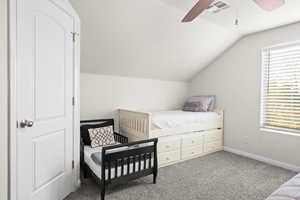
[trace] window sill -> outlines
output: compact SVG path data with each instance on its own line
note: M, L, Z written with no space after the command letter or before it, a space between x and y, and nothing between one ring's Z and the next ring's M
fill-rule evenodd
M285 135L294 136L300 137L300 133L296 133L282 130L278 130L266 128L260 128L260 131L273 133L277 133Z

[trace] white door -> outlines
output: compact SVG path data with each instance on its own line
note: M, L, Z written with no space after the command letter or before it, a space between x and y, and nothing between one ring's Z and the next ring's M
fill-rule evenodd
M67 196L71 191L73 187L72 165L73 151L73 107L72 103L73 91L73 43L71 31L73 33L73 18L57 6L53 0L17 0L17 7L17 117L18 121L17 144L17 200L60 200Z

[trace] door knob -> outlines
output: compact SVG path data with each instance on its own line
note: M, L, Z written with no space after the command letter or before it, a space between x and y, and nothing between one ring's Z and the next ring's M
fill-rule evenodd
M31 127L35 124L34 123L33 121L26 120L22 120L19 125L20 125L21 128Z

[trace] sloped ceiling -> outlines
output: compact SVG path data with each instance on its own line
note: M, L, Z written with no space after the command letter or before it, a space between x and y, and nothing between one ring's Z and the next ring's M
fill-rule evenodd
M273 12L267 12L260 9L250 0L225 0L232 8L214 15L208 13L204 14L191 23L180 23L181 19L198 0L93 0L69 0L80 15L82 27L81 40L82 44L81 68L82 72L112 75L179 81L188 81L243 35L294 22L300 20L300 0L289 0L285 6ZM234 20L239 17L239 26L234 26Z

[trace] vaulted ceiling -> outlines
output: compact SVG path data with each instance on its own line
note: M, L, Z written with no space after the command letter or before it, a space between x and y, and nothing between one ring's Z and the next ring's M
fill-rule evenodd
M251 0L224 0L231 8L215 14L206 12L191 23L181 23L182 18L198 0L92 0L69 0L81 17L82 32L81 37L81 72L146 78L179 81L188 81L242 36L251 33L299 21L300 17L300 0L286 0L285 6L272 12L268 12L261 9ZM240 25L234 25L237 18Z

